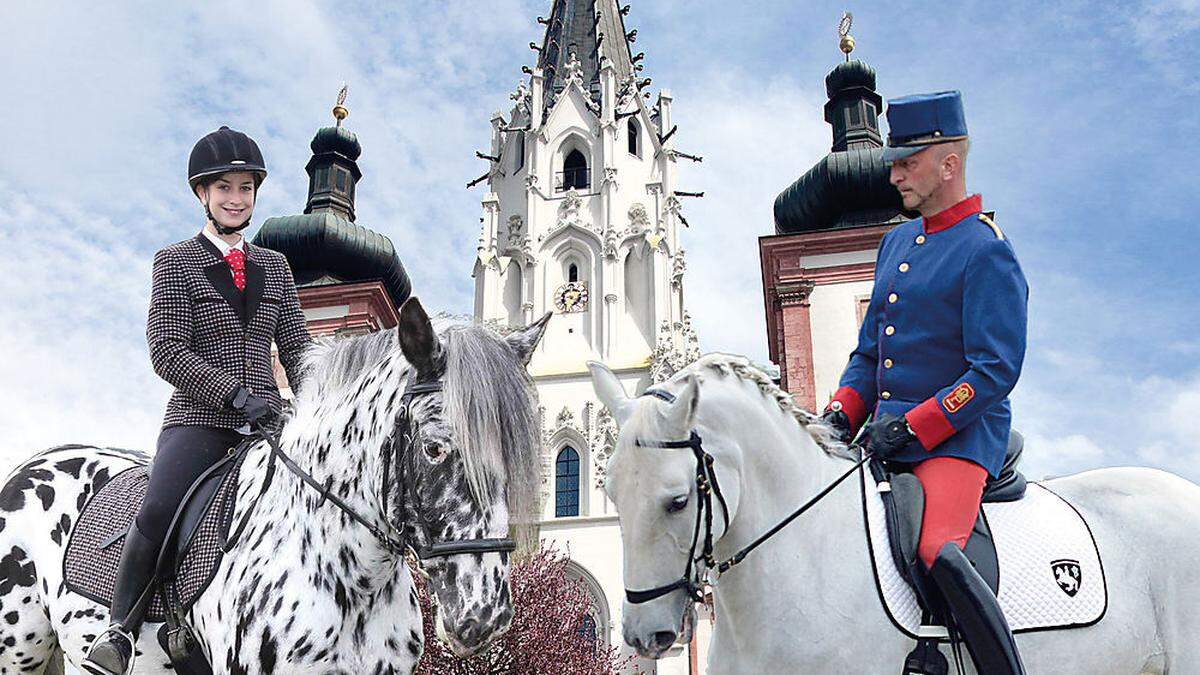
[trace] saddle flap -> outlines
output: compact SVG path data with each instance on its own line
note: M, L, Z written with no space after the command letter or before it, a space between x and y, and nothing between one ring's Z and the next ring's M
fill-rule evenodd
M897 542L900 550L901 560L904 564L903 569L907 569L916 560L925 504L925 497L923 487L915 475L906 473L892 475L889 480L895 512L895 519L889 519L889 524L894 520L894 531L888 532Z
M235 498L236 481L245 452L244 448L236 454L211 467L188 491L174 517L158 562L159 572L173 587L172 603L188 607L208 585L222 557L218 541L221 528L227 526L228 515L233 511L223 507ZM73 592L105 605L111 604L125 534L144 500L149 482L149 466L135 465L117 475L94 494L84 507L71 534L63 561L64 584ZM147 611L147 622L162 622L166 617L168 609L163 593L156 593Z

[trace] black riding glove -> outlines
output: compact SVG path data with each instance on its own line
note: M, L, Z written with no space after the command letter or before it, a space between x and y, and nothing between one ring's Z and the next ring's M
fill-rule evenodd
M267 424L276 416L267 398L252 393L244 387L239 387L232 396L229 402L230 407L243 413L252 427L261 427Z
M869 438L868 449L875 457L885 460L892 457L901 451L917 438L910 428L906 419L901 416L885 415L869 425L867 432Z
M843 443L849 443L852 439L851 425L848 417L844 411L831 409L825 412L821 418L821 422L833 430L835 438Z

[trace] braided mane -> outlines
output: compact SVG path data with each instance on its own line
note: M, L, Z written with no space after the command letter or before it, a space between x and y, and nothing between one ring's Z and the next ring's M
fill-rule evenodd
M857 459L847 445L837 440L832 429L822 423L818 415L799 406L792 395L777 385L769 376L743 356L717 352L704 355L671 379L677 378L688 372L694 373L699 381L703 381L706 372L712 372L722 376L732 376L755 385L763 396L772 401L784 412L793 417L799 424L828 455L845 459Z

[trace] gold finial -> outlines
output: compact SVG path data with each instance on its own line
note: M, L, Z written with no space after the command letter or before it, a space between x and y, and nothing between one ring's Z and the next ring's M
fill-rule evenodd
M849 61L849 56L855 46L855 40L849 33L853 19L852 15L848 10L843 14L838 26L839 44L840 50L845 54L846 61Z
M339 92L336 105L332 110L332 114L336 118L338 127L340 127L343 120L348 116L349 112L344 105L348 92L348 87L345 83Z

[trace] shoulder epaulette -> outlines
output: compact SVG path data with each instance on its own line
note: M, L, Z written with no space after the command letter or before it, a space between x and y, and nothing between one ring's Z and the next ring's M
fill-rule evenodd
M1003 241L1005 238L1003 233L990 216L984 213L978 213L978 219L992 229L997 239Z

